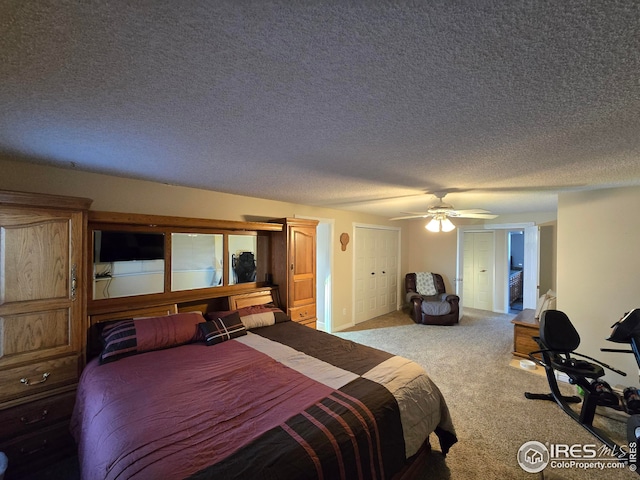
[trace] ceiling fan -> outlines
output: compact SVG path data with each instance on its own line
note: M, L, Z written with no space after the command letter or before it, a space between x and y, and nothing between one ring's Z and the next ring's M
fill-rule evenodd
M493 214L486 210L480 209L457 210L451 205L442 201L447 193L445 192L436 192L432 194L439 200L436 204L430 206L426 212L406 212L407 216L395 217L390 220L399 220L417 218L432 218L425 228L431 231L436 232L442 231L447 232L452 230L456 227L449 219L449 217L466 218L491 219L496 218L498 215Z

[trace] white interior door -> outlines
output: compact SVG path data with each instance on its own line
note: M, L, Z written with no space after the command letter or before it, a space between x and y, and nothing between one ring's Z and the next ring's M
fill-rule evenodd
M377 263L378 269L375 274L378 278L376 283L378 302L378 315L382 315L395 310L397 306L398 276L398 251L399 233L395 230L378 230L375 234L376 238L377 254Z
M474 238L472 233L465 233L463 239L463 261L462 284L462 305L473 308L475 292L474 277Z
M356 324L395 310L397 303L398 258L397 253L399 232L395 230L380 229L365 227L356 227L354 235L355 279L355 304L354 320Z
M468 307L486 310L493 310L495 257L494 236L493 232L470 232L464 234L464 256L463 265L464 269L463 284L463 303Z

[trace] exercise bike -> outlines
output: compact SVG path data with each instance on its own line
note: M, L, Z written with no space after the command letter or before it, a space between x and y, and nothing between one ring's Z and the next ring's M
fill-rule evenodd
M605 445L622 461L637 467L635 449L640 439L640 402L630 401L629 392L638 393L632 386L625 390L625 395L620 396L612 391L608 384L601 379L605 368L626 377L625 373L593 358L576 352L580 342L579 334L565 313L557 310L548 310L541 313L539 336L534 338L541 349L529 354L530 359L544 368L551 392L546 394L524 392L527 399L539 399L555 401L563 410ZM611 342L629 344L632 349L612 349L602 348L601 351L633 354L640 369L640 309L634 309L626 314L612 326L613 330L607 340ZM599 405L628 413L627 428L627 446L619 445L603 430L593 425L594 416ZM579 386L585 397L561 395L555 371L567 374L570 383ZM569 403L583 402L579 412L571 408Z

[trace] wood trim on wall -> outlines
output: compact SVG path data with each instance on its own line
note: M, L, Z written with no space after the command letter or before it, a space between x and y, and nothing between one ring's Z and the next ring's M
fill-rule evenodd
M17 205L23 206L42 207L78 210L88 210L92 202L92 199L77 197L72 197L44 194L12 191L0 190L0 204Z
M203 228L212 229L262 231L282 231L283 226L279 223L257 222L249 222L222 220L181 217L140 214L132 214L115 212L89 211L89 222L94 223L139 226L162 227Z

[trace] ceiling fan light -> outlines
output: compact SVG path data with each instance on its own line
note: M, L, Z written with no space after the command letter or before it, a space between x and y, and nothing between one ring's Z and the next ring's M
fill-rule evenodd
M437 218L433 218L426 224L425 228L430 231L436 233L440 231L440 220L436 219Z
M441 222L441 228L443 232L449 232L455 229L455 225L447 218L444 218Z

